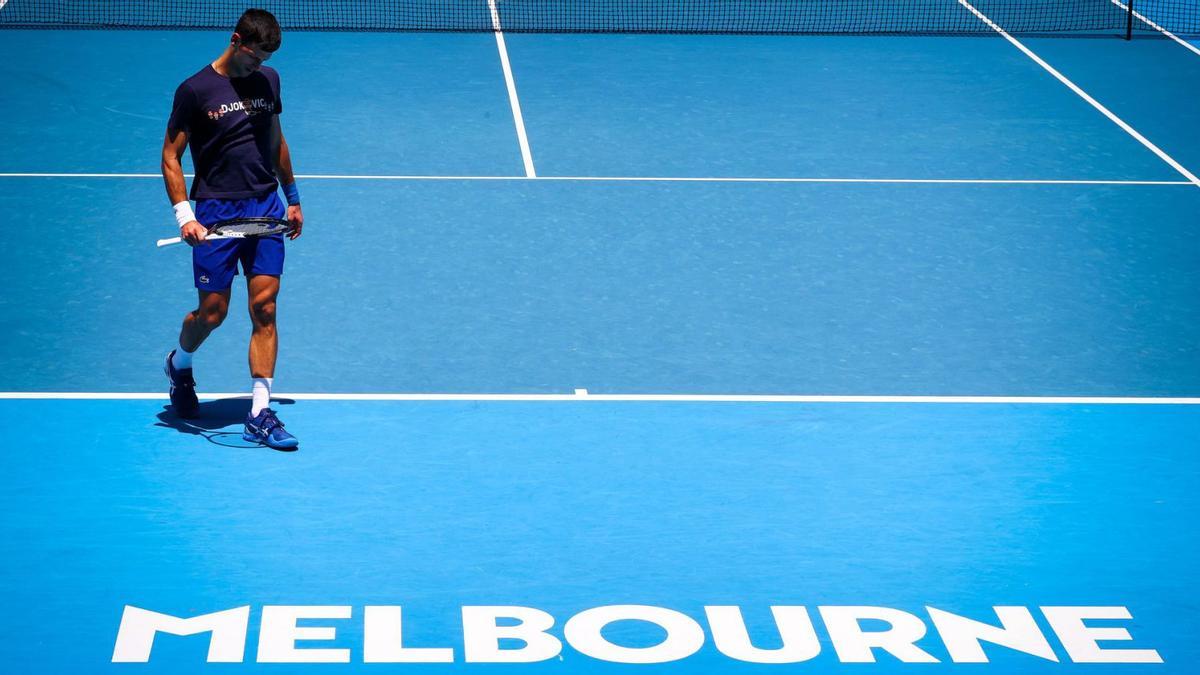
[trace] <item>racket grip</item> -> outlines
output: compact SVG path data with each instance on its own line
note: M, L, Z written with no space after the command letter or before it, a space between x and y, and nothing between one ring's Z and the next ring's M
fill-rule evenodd
M171 237L173 238L160 239L156 242L158 247L163 247L178 244L183 242L182 237Z

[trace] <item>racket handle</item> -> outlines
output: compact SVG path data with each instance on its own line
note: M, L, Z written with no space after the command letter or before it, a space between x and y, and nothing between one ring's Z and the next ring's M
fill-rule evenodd
M157 240L157 246L160 247L175 245L183 242L182 237L173 237L171 238ZM213 241L237 238L241 238L243 237L227 234L208 234L203 241Z

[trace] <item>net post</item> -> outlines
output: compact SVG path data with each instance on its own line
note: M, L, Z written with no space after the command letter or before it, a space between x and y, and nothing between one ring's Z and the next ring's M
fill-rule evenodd
M1134 9L1133 10L1134 0L1127 0L1127 19L1125 40L1130 41L1132 38L1133 17Z

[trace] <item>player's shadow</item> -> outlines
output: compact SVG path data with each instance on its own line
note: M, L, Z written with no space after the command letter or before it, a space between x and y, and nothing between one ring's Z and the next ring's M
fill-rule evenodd
M197 416L192 419L184 419L177 416L170 405L166 405L157 416L159 420L156 426L170 428L180 433L200 436L218 446L245 449L257 449L265 446L243 440L241 427L245 420L250 408L250 398L246 397L200 402ZM271 406L276 407L283 405L294 405L296 400L284 398L271 398ZM234 430L226 430L233 425ZM295 451L294 448L283 451Z

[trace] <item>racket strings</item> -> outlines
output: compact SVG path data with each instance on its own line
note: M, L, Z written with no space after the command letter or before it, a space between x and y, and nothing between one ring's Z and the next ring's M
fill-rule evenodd
M287 221L271 218L242 218L218 223L212 227L211 233L228 236L259 236L285 232L291 227Z

